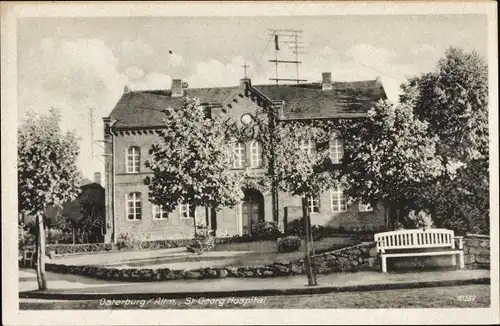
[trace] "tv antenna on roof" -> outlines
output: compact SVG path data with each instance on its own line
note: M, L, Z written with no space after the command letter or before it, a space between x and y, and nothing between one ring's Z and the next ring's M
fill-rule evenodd
M299 66L302 62L299 59L299 54L305 53L301 50L305 47L299 44L305 43L301 40L303 31L296 29L270 29L271 35L274 39L275 47L274 54L275 52L275 60L269 60L269 62L275 63L275 78L269 78L269 80L274 80L277 86L280 81L292 81L298 84L302 81L308 81L305 79L299 79ZM291 64L295 64L296 68L296 78L280 78L278 72L279 64ZM280 44L290 44L288 48L292 50L291 53L294 54L294 60L278 60L278 53L280 50ZM279 40L284 37L283 41Z

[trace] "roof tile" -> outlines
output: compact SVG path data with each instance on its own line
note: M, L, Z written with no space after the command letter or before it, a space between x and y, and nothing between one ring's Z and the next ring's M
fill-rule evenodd
M285 100L285 106L283 111L284 117L290 119L297 118L301 119L314 118L334 118L342 115L363 113L370 109L378 100L387 98L381 83L375 79L370 81L338 82L332 84L332 90L323 91L320 83L312 83L296 85L257 85L253 86L272 100ZM163 90L150 90L124 93L111 113L110 117L117 120L115 127L135 127L160 126L162 117L161 110L168 107L181 106L184 101L184 97L171 97L171 92ZM222 103L236 92L239 87L222 87L189 89L185 89L185 96L198 98L201 103Z

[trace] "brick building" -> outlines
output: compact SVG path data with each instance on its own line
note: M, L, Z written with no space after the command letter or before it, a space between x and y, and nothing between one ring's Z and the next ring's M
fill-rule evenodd
M241 79L239 86L191 89L182 80L173 80L171 90L139 91L129 91L126 86L122 96L108 117L104 117L106 193L106 241L115 241L121 233L130 233L141 238L159 239L189 238L193 236L193 214L199 223L207 224L219 236L231 236L249 232L258 221L275 221L282 224L286 213L288 221L297 217L301 199L276 190L244 189L245 197L241 204L233 208L224 208L218 212L210 211L206 217L202 206L195 210L186 205L181 205L173 212L165 213L148 201L148 188L143 181L150 171L145 167L150 145L159 139L155 131L162 128L162 108L182 106L186 97L196 97L212 115L224 113L233 116L242 125L248 123L257 114L266 114L273 110L280 121L291 120L354 118L362 118L378 100L387 98L380 80L349 82L331 82L331 73L322 73L322 82L293 85L252 85L250 79ZM380 207L371 208L358 202L348 203L341 189L333 189L310 200L312 224L326 225L334 227L379 228L383 223L384 213ZM233 166L235 170L246 168L262 169L262 146L256 141L238 144L234 151L240 156ZM343 154L343 145L340 139L331 143L330 152L333 160L340 160Z

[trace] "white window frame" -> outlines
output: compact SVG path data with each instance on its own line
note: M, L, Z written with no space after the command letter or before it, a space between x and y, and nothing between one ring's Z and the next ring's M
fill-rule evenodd
M305 152L307 155L311 155L313 151L313 142L309 139L305 140L303 140L300 142L300 146L301 150Z
M152 209L153 215L153 219L156 220L164 220L168 219L168 212L164 210L162 206L160 205L153 204ZM158 217L157 218L157 213L160 216Z
M369 204L365 204L360 201L358 204L358 208L359 212L371 212L373 211L373 207Z
M250 145L251 161L251 167L254 168L261 168L263 164L262 153L262 145L259 141L255 140L253 141L252 141Z
M235 158L233 162L233 168L242 168L245 166L246 158L246 151L245 144L242 142L238 142L234 145L233 150L234 155L235 153Z
M330 158L334 164L339 164L344 154L344 143L343 139L338 138L334 138L330 140L330 146L329 148Z
M338 186L337 188L333 189L330 190L331 204L331 209L333 213L338 213L347 211L347 201L344 193L344 189L342 187ZM338 209L335 208L338 207Z
M129 221L138 221L142 220L142 196L140 192L131 192L126 194L126 219ZM130 203L134 204L131 206L128 204ZM133 218L129 218L132 214ZM131 208L133 211L132 213L130 210ZM132 196L132 198L128 197Z
M141 158L140 147L136 146L133 146L126 149L125 157L126 159L126 172L129 173L139 173L140 171L140 160Z
M316 196L311 196L307 197L307 201L310 214L316 214L320 212L320 203L319 196L315 195Z
M194 216L191 215L191 207L193 207L193 205L187 204L183 204L179 205L179 213L180 219L189 219L196 218L196 209L194 209ZM186 216L183 215L187 212Z

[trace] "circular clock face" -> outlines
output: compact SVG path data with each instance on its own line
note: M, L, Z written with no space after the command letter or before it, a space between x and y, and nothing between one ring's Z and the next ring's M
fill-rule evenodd
M248 114L243 114L241 117L241 122L246 125L252 122L253 121L253 117L250 114L246 113Z

